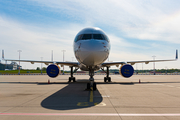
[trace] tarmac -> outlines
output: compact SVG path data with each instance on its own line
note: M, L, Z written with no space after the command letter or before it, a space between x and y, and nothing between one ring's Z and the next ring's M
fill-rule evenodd
M95 80L97 84L97 91L90 91L86 90L86 86L88 81L89 75L75 75L77 82L73 83L68 83L68 79L69 75L60 75L56 78L50 78L44 75L35 76L21 75L0 75L0 120L30 120L34 119L39 120L44 120L48 119L55 120L77 120L81 119L86 120L143 120L170 120L168 119L179 120L180 118L180 75L135 75L130 78L124 78L120 75L110 75L112 82L108 83L104 83L104 75L98 75L94 76ZM50 83L48 85L48 79Z

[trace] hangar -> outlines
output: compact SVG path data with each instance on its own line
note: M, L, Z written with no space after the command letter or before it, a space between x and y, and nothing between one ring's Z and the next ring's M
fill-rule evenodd
M10 64L6 64L0 63L0 70L17 70L19 67L19 65L15 62L11 62ZM20 66L20 70L21 68L22 70L22 66Z

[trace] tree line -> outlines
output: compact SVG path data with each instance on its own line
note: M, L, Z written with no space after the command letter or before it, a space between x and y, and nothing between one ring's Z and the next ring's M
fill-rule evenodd
M155 72L158 73L176 73L180 72L180 69L175 69L171 68L173 69L155 69ZM143 73L154 73L154 69L149 69L151 70L134 70L134 72ZM109 70L110 72L111 73L119 72L119 69L111 69ZM46 71L46 67L44 67L43 66L42 71ZM40 67L37 67L36 70L41 70ZM67 73L71 72L69 71L71 70L68 71L66 70ZM103 70L100 70L96 72L100 72Z

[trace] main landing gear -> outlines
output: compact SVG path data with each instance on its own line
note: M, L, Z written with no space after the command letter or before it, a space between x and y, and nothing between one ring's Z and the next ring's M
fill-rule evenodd
M67 82L72 82L70 81L76 82L75 77L73 77L73 67L71 67L71 77L69 77L69 81Z
M89 77L89 81L91 82L87 83L87 90L96 90L97 89L96 84L94 81L94 77L93 79L94 74L94 70L90 68L89 73L90 79Z
M106 81L111 82L111 77L109 77L109 67L107 67L106 77L104 77L104 82L108 82ZM105 73L104 69L100 68L104 71Z

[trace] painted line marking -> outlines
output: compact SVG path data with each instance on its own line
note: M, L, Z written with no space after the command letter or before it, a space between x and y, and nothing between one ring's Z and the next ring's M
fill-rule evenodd
M90 98L89 102L93 102L93 91L91 91L90 94Z
M159 85L164 86L164 84L152 83L152 85Z
M180 116L180 114L118 114L121 116Z
M89 106L88 102L80 102L76 105L79 106Z
M168 85L160 84L154 83L154 85L159 85L169 87L174 87L176 86Z
M99 103L98 105L98 103L94 103L95 106L105 106L107 105L103 102Z
M92 104L90 104L87 102L78 102L77 106L92 106ZM103 102L99 103L97 102L93 104L95 105L93 106L105 106L107 105Z
M102 96L102 98L109 97L111 96Z
M175 86L167 85L165 86L169 87L173 87Z
M0 115L8 115L23 116L129 116L127 117L131 116L135 116L133 117L139 116L137 117L141 116L139 117L144 116L156 116L154 117L159 116L180 116L180 113L175 113L169 114L165 113L167 114L162 113L164 114L124 114L118 113L120 114L114 113L0 113Z

